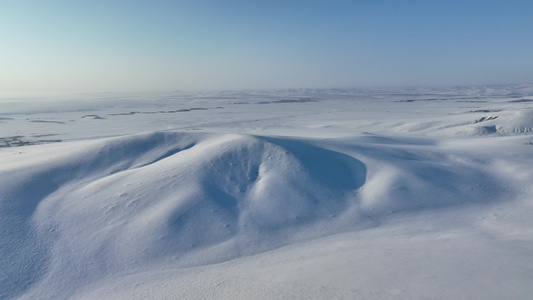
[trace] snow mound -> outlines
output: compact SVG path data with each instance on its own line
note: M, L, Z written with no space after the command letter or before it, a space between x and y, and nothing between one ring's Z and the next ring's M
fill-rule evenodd
M409 133L426 133L450 136L481 136L493 134L503 136L533 134L533 109L524 109L522 110L515 110L501 111L496 114L482 114L482 112L476 112L479 117L474 117L470 114L448 117L441 120L425 122L411 122L400 124L396 127L397 131Z
M2 217L8 216L3 225L10 234L3 236L5 245L11 244L23 256L11 255L12 269L5 270L22 291L44 276L43 284L50 284L46 278L54 278L54 282L82 282L82 278L98 278L110 272L122 271L138 262L180 261L180 265L196 265L221 261L271 248L291 240L324 234L320 227L324 220L345 210L353 193L365 182L366 168L360 161L343 154L298 142L239 135L224 135L220 136L155 133L107 140L52 158L46 163L10 171L12 180L2 188L3 203L12 209L3 211ZM185 257L194 250L198 257L194 259ZM24 237L20 239L20 228ZM20 264L26 267L17 269Z
M502 121L497 124L496 127L498 132L507 135L525 134L529 134L533 133L533 109L526 110L512 111L502 116Z
M26 163L6 164L0 178L4 184L0 188L0 224L3 229L0 245L9 252L1 258L4 278L0 282L5 297L24 293L25 297L57 298L75 296L69 294L105 278L116 278L150 270L164 270L166 266L181 268L212 264L269 250L292 243L379 224L395 213L409 213L424 209L497 200L502 187L483 168L483 162L437 152L429 140L411 141L375 136L345 141L317 144L318 141L244 135L225 135L159 132L103 140L65 143L60 146L47 145L49 152L42 151L33 156L29 152Z
M449 131L456 135L470 136L491 134L504 135L520 135L533 133L533 110L529 109L530 110L523 110L507 111L501 112L497 115L487 115L475 120L471 124L455 127Z

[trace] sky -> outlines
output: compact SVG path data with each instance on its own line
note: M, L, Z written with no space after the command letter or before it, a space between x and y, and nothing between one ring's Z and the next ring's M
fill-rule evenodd
M337 0L326 1L304 0L210 0L176 1L165 0L143 1L133 0L49 1L3 0L0 11L0 92L82 92L160 90L206 90L375 87L380 86L432 86L531 83L533 78L533 0L484 1L382 0Z

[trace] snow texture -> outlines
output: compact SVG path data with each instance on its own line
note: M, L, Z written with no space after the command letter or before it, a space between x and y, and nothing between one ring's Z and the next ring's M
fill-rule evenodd
M49 98L0 98L0 253L0 299L486 299L530 299L533 294L533 151L533 85L428 89L315 90L186 92L84 95Z

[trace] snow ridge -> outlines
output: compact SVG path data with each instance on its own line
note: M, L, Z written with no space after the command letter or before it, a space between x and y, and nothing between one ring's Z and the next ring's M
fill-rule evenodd
M374 227L395 215L408 214L426 209L495 201L501 196L502 186L484 167L485 161L473 157L439 153L430 139L404 141L392 138L373 136L331 141L232 134L157 132L101 140L64 143L62 153L51 152L46 156L33 156L24 164L12 164L0 177L5 184L0 188L4 234L0 242L11 254L3 257L4 289L4 297L24 294L23 298L67 296L102 279L169 266L187 268L218 263L271 250L285 245L352 230Z

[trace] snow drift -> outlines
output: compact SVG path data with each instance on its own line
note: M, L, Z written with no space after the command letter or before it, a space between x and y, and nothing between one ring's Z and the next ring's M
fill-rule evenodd
M12 267L3 270L11 284L4 291L5 295L27 292L27 297L33 297L32 290L53 298L69 287L157 265L172 265L176 267L189 267L216 263L268 250L291 243L354 229L374 226L392 213L412 212L416 210L498 199L500 189L498 183L483 168L482 164L439 153L429 147L425 151L411 150L403 142L379 137L361 138L343 142L344 150L335 149L335 141L317 146L317 141L243 135L223 135L180 133L151 133L89 142L73 142L60 148L65 152L31 157L23 164L14 164L1 174L2 208L3 229L2 246L12 249L2 262Z
M180 93L159 94L147 100L118 97L93 100L11 103L3 106L0 116L0 299L234 299L238 298L363 299L528 299L532 293L533 232L532 187L532 118L530 101L513 101L533 97L531 85L513 87L463 88L378 91L326 90L291 90L263 94L259 92L231 92L193 95Z

